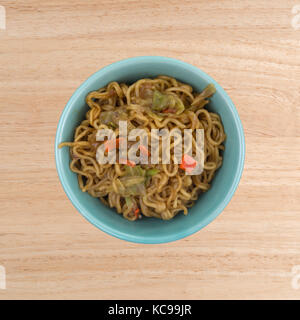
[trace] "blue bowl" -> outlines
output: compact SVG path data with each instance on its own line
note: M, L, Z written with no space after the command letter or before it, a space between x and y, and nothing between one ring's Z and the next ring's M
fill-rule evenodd
M245 145L243 129L236 109L230 98L218 83L205 73L196 67L181 61L169 58L156 56L147 56L126 59L112 64L98 71L87 79L73 94L62 113L57 129L55 145L56 166L61 183L68 197L78 211L89 221L98 228L107 233L118 238L132 242L149 244L170 242L186 237L200 230L218 216L229 202L233 195L239 183L244 165ZM85 102L85 98L88 92L92 91L104 86L113 81L130 83L145 77L154 77L161 74L171 76L192 86L197 91L201 91L208 83L213 83L217 89L210 103L208 109L220 115L227 135L223 157L223 165L216 173L209 191L201 195L194 206L190 209L187 216L181 214L168 221L152 218L144 218L135 222L128 221L111 209L102 204L99 199L94 198L87 193L83 193L78 186L77 175L70 170L69 166L70 158L68 148L57 149L60 142L72 141L75 129L83 119L88 108Z

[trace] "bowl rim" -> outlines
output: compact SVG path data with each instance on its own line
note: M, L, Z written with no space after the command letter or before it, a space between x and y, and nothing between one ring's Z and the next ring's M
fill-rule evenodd
M80 214L92 224L99 229L108 234L117 238L131 242L147 244L155 244L172 242L189 236L199 231L215 219L223 211L230 201L234 194L240 181L244 167L245 155L245 138L242 123L238 114L237 110L228 94L213 78L199 68L186 62L172 58L160 56L139 56L125 59L112 63L100 69L87 78L74 92L62 111L57 127L54 146L55 150L55 157L56 167L61 185L70 201ZM225 197L211 213L207 218L188 228L174 234L152 238L147 238L143 236L137 236L130 234L121 232L97 220L80 202L77 198L71 196L71 189L66 182L63 167L59 163L60 158L58 146L62 136L64 126L67 120L67 114L72 105L77 99L80 93L85 90L89 83L92 82L98 78L99 73L108 72L120 67L129 63L132 65L137 62L150 63L157 62L163 62L171 64L178 64L186 68L190 72L199 74L206 81L214 84L217 90L223 97L226 101L227 106L230 110L238 132L239 146L239 160L233 181Z

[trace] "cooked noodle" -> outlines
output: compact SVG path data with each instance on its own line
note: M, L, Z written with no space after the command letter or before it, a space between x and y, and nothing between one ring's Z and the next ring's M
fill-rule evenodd
M105 205L114 208L128 220L135 220L143 216L160 218L166 220L171 219L180 212L188 214L188 208L192 206L198 198L200 193L208 190L216 171L222 164L223 143L226 137L220 117L215 113L209 112L205 107L208 103L215 90L213 85L209 85L200 93L194 92L191 86L180 82L172 77L160 76L154 79L141 79L129 86L123 83L111 82L106 87L89 93L86 98L86 102L90 108L86 115L86 119L76 128L73 142L62 142L59 147L69 146L71 158L70 169L78 175L79 186L83 192L88 192L91 196L99 198ZM169 129L178 128L182 131L186 129L204 129L204 171L199 175L186 175L185 170L173 161L171 147L171 164L141 164L132 168L125 164L98 164L96 156L96 152L99 145L103 143L96 141L96 132L100 129L113 129L118 138L119 129L116 123L116 119L127 121L128 130L136 128L143 128L150 135L151 129ZM171 97L173 106L178 102L176 106L183 105L185 109L177 113L169 109L159 112L153 111L154 91L160 98ZM143 184L137 185L131 195L121 182L129 176L144 176ZM193 136L193 151L196 143Z

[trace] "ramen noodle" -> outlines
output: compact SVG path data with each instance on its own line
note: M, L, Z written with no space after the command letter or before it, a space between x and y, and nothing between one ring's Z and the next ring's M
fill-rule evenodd
M209 99L215 92L215 86L210 84L200 93L195 92L191 86L168 76L159 76L154 79L140 79L129 86L124 83L111 82L105 87L89 93L86 97L86 102L89 108L85 118L76 129L73 142L62 142L59 147L70 146L70 169L77 174L79 186L83 192L87 192L93 197L98 198L106 205L114 209L126 219L133 221L144 216L169 220L182 211L187 216L188 210L195 202L201 193L207 191L217 170L222 164L223 143L226 137L221 119L218 114L210 112L206 109ZM97 160L97 150L100 145L105 144L108 153L111 140L97 141L97 132L101 129L112 129L116 136L113 146L118 150L118 145L122 143L119 136L119 120L126 121L129 132L136 128L145 130L149 136L152 129L166 129L171 130L176 128L182 131L186 129L204 129L204 167L201 174L191 175L186 174L195 164L192 158L184 154L181 163L176 164L171 150L170 164L146 164L136 164L129 160L112 163L100 164ZM150 157L151 143L150 148L142 146L138 152ZM192 150L196 147L195 137L193 136ZM134 143L128 141L128 148Z

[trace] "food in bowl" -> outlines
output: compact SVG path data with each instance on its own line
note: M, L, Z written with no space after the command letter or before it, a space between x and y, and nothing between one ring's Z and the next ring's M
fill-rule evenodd
M201 193L208 190L215 173L222 164L222 154L226 137L221 119L218 114L210 112L206 109L209 99L215 92L214 84L210 84L200 93L195 92L191 86L168 76L159 76L153 79L140 79L129 86L124 83L110 82L107 86L91 92L86 97L86 102L90 108L81 124L76 128L73 142L62 142L59 147L70 147L70 169L78 175L78 182L82 192L87 192L92 196L98 198L106 205L113 208L126 219L133 221L143 217L153 217L167 220L171 219L181 212L187 215L189 209L195 202ZM171 131L177 129L183 132L187 129L204 129L203 170L200 174L192 174L198 164L194 156L197 143L194 132L192 133L191 156L183 150L180 164L176 159L174 152L176 141L174 137L172 143L170 163L136 162L120 157L122 145L126 145L128 151L136 145L135 141L125 141L120 135L120 121L125 122L129 133L135 129L144 129L148 135L153 130L167 129ZM153 152L150 140L150 147L140 143L134 154L149 161ZM100 140L98 133L102 128L112 131L114 135L113 139ZM103 155L113 154L117 153L118 161L103 163ZM162 144L158 149L158 157L162 158ZM101 149L103 153L101 158Z

